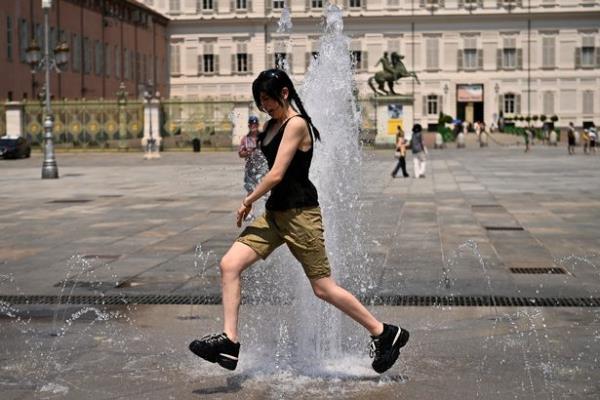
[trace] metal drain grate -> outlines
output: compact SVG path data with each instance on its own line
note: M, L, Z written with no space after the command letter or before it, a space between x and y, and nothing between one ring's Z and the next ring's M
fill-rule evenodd
M511 273L520 274L566 274L566 272L563 268L557 267L511 267L509 269Z
M524 229L523 227L513 226L485 226L485 229L489 231L524 231Z
M100 255L92 254L88 254L81 257L84 259L93 259L112 260L116 260L121 256L119 255Z
M533 297L479 296L364 296L360 298L365 303L375 305L436 307L444 306L465 307L487 307L491 306L506 307L578 307L593 308L600 307L600 297L559 298L553 297L538 298ZM88 295L62 296L34 295L30 296L22 295L0 295L0 303L5 303L13 305L56 304L87 305L121 305L128 304L151 305L190 305L195 304L212 305L221 303L221 295L194 296L186 295L157 295L151 294L143 295ZM263 304L284 303L290 299L271 299L267 301L261 301L251 298L244 298L243 303L248 304Z
M47 202L50 203L85 203L93 201L89 199L57 199L59 200L54 200Z

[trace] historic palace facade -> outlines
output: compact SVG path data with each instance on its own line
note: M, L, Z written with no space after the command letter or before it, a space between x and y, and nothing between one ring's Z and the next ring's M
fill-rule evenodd
M145 85L151 80L156 90L168 97L168 45L167 26L170 19L134 0L54 0L49 13L49 40L51 53L57 44L64 42L69 46L69 61L61 74L51 73L50 90L53 99L115 99L122 81L130 97L139 97ZM0 102L37 99L42 89L44 78L43 73L32 74L26 60L26 51L34 39L42 49L44 42L44 18L40 0L1 0L0 8Z
M578 125L593 121L600 125L600 1L592 0L345 0L336 2L344 9L344 30L351 39L350 50L354 57L361 98L373 95L366 80L380 69L376 64L385 52L397 52L404 56L403 62L409 71L416 71L421 83L405 77L397 85L397 92L414 95L415 120L425 124L436 123L439 111L464 120L491 122L500 115L557 115L561 126L572 120ZM250 84L259 71L275 65L277 57L285 57L297 82L301 81L311 59L317 55L323 14L328 2L320 0L142 0L143 4L169 16L171 96L189 100L210 98L221 99L251 99ZM287 2L290 6L293 28L289 34L277 33L277 22Z

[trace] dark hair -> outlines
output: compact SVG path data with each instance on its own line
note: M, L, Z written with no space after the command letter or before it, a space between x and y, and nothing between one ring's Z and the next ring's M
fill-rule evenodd
M288 87L290 104L294 101L295 108L299 113L308 123L310 133L318 140L320 140L320 134L307 113L290 78L283 70L277 69L270 69L261 72L252 84L253 97L258 108L262 110L260 98L260 94L263 93L267 96L276 100L279 104L283 106L283 100L281 96L282 88Z

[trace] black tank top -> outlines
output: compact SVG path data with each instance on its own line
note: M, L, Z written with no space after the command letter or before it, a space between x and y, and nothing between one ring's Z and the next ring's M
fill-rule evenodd
M275 186L271 190L270 196L266 203L266 210L281 211L296 208L315 207L319 205L317 191L315 187L309 179L309 173L313 152L314 142L309 128L309 134L311 137L311 148L307 151L302 151L297 149L286 171L282 180ZM270 169L273 167L285 128L290 119L296 116L301 117L300 115L296 115L286 120L272 139L268 144L264 145L264 139L271 125L270 120L265 130L259 137L262 151L268 163Z

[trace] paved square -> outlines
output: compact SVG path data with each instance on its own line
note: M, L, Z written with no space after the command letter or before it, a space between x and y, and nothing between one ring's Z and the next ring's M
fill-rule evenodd
M526 155L521 148L497 146L485 149L430 151L426 179L392 179L393 151L365 151L363 165L362 214L371 288L359 295L374 304L374 313L406 325L414 335L398 366L380 378L371 372L366 352L367 338L348 320L340 323L355 341L341 344L345 358L292 368L294 331L298 328L292 294L284 293L286 267L302 282L299 266L289 265L283 253L249 271L245 279L248 304L243 306L245 334L240 369L234 373L216 370L187 354L187 341L220 328L220 305L161 305L81 306L76 297L133 299L148 296L139 303L155 302L163 295L165 304L188 303L200 295L210 304L220 300L218 261L238 234L233 215L243 195L242 164L235 153L164 153L160 160L143 161L141 154L58 153L60 180L41 180L41 156L35 153L30 160L0 160L0 309L1 354L0 389L8 399L51 398L95 399L372 398L594 399L599 398L600 310L600 156L568 156L565 149L536 146ZM487 302L477 307L444 307L426 299L450 297ZM573 307L516 307L533 298ZM383 298L399 304L411 298L424 302L420 307L378 306ZM23 299L46 295L29 305L21 304ZM270 304L256 304L258 290ZM271 351L282 346L280 361ZM60 299L62 306L46 304ZM510 304L495 303L507 298Z

